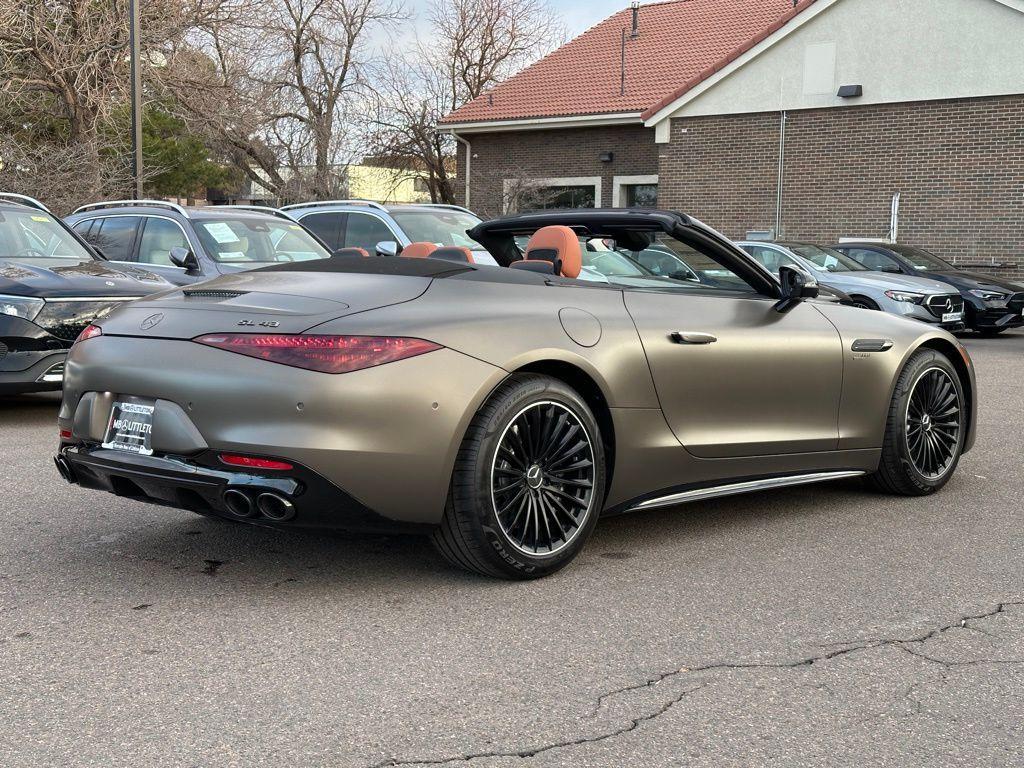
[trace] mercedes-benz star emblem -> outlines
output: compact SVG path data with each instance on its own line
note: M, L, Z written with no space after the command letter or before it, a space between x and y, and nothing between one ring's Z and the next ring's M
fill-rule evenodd
M163 313L159 313L148 316L140 324L140 329L147 330L152 328L162 321L164 317Z
M946 312L952 312L953 310L953 306L952 299L948 298L947 299L945 303Z

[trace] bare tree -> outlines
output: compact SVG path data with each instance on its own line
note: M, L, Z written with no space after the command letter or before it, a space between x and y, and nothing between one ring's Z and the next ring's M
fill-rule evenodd
M375 65L370 36L404 16L400 0L266 0L262 2L239 1L231 24L217 23L199 26L167 51L168 65L162 72L161 83L182 107L182 117L217 140L245 176L279 196L324 198L336 194L345 181L340 171L358 151L351 110L358 94L365 98Z
M85 0L0 0L0 136L5 138L0 159L6 178L17 177L17 169L34 168L50 176L54 193L62 200L71 190L82 199L93 199L108 192L122 193L125 176L123 156L103 149L110 146L109 126L127 114L129 80L127 0L100 2ZM149 0L141 4L142 49L149 52L212 13L226 0ZM46 168L46 157L52 158L52 167Z
M428 40L418 42L411 56L397 57L390 62L388 76L381 81L375 106L371 144L377 154L405 158L411 169L425 171L432 201L452 203L455 199L452 181L455 151L454 139L436 129L440 118L473 99L561 43L565 37L564 26L544 0L434 0L429 7L430 31Z

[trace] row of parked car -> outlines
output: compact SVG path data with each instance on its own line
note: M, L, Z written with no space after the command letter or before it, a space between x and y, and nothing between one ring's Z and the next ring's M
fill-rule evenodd
M187 286L225 274L272 264L351 255L434 255L495 266L495 259L465 232L481 221L468 209L447 205L387 205L355 200L302 203L277 209L255 206L184 207L158 200L131 200L95 203L81 207L62 221L36 200L11 193L0 193L0 394L61 388L65 353L83 328L127 301L176 286ZM968 328L988 335L1024 325L1024 287L986 276L961 271L929 252L901 245L870 242L841 244L830 248L805 243L752 241L736 243L775 275L785 265L809 274L837 300L868 309L889 311L956 331ZM683 253L656 242L639 246L581 236L584 254L579 279L600 282L624 275L666 277L712 285L731 279L695 253Z

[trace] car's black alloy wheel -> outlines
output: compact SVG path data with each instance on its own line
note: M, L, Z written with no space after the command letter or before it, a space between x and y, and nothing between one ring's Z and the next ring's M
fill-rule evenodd
M605 474L604 453L600 429L589 407L579 394L560 380L537 374L516 374L501 384L474 417L458 454L442 523L431 537L436 547L450 563L482 574L510 578L536 578L558 570L574 558L594 528L604 497Z
M579 531L593 503L594 457L591 438L578 416L563 404L553 401L542 401L527 406L511 420L499 439L492 466L491 479L492 502L499 525L514 547L524 553L533 555L554 553L568 545Z
M909 360L898 378L890 408L879 469L868 480L879 490L906 495L925 495L940 489L953 473L962 452L966 429L966 404L959 376L947 357L935 350L926 349L917 352Z
M939 367L927 368L916 380L909 395L905 420L907 448L914 466L926 478L937 479L947 472L951 463L956 457L960 442L961 422L961 408L960 399L953 379L948 372Z

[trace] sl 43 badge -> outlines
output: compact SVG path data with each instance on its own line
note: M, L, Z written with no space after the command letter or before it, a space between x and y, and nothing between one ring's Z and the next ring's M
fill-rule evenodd
M249 319L242 319L236 325L248 327L261 327L274 328L279 327L280 323L279 321L264 320L265 321L257 321Z

